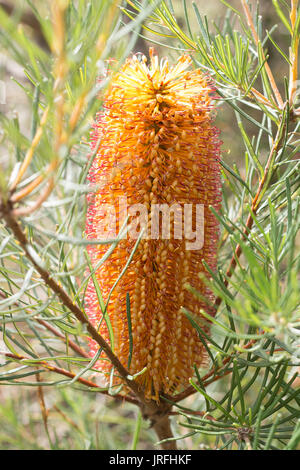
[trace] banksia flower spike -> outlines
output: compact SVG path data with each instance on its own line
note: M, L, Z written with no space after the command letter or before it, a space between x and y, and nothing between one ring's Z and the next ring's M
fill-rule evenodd
M209 206L219 209L221 199L218 130L212 125L213 89L208 78L199 70L187 70L192 60L187 56L180 57L176 65L171 68L165 58L160 62L150 49L150 63L148 67L146 57L133 56L113 78L106 94L103 113L98 115L92 137L92 149L102 140L88 177L96 189L90 194L86 231L90 239L104 237L111 238L117 234L128 214L129 231L119 243L108 259L94 271L105 302L109 298L107 312L114 339L114 352L126 368L131 357L129 369L132 375L144 371L136 377L147 398L158 400L160 393L173 394L187 384L194 371L193 366L206 364L206 353L196 331L182 311L183 306L191 312L196 320L201 322L201 309L213 315L212 295L201 278L201 273L207 275L202 260L215 270L219 226ZM94 282L90 280L86 295L86 310L90 319L108 342L109 331L99 304ZM95 268L107 250L107 245L89 245L89 254ZM112 291L136 244L142 226L144 231L126 271ZM96 366L108 375L112 366L101 355ZM128 331L127 293L130 299L131 331ZM91 339L90 350L92 356L97 352L97 346ZM199 291L200 297L193 295L187 285ZM208 332L207 323L203 322L202 327Z

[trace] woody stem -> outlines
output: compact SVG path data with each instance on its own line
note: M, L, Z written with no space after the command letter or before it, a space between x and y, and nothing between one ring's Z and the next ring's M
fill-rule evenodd
M172 438L174 437L171 429L169 416L165 414L164 418L156 422L153 426L154 429L160 441L163 441L167 439ZM161 443L161 445L162 449L167 450L177 450L177 448L176 441L172 440L170 441L166 441Z

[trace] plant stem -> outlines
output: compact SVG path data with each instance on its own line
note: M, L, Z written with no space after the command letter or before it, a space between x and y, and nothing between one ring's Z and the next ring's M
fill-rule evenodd
M172 440L170 441L166 440L174 437L171 429L169 416L167 415L160 420L156 422L153 426L154 429L158 437L162 441L161 443L162 449L167 450L177 450L177 448L176 441Z
M141 402L145 402L144 396L135 381L128 378L129 373L114 354L108 344L93 326L85 315L78 306L74 304L72 300L65 291L51 276L32 254L31 247L21 227L12 214L12 209L11 204L2 202L0 205L0 211L6 223L20 244L27 257L31 262L46 284L59 298L62 302L64 306L70 310L81 324L85 326L88 332L91 336L103 350L111 361L113 365L127 385L134 393L139 398Z
M264 174L260 182L255 196L252 202L251 207L251 211L247 219L245 228L243 232L243 240L247 239L249 235L254 222L253 215L256 215L262 197L267 188L267 186L271 178L274 159L281 147L282 139L284 132L285 124L282 130L282 122L280 122L278 126L278 130L266 164ZM225 287L227 287L229 283L229 279L232 275L237 265L237 261L242 253L241 245L238 244L232 257L228 268L226 272L226 278L224 282ZM220 305L223 299L220 297L218 297L215 302L216 310Z
M83 357L90 359L90 358L89 354L85 351L73 341L70 338L66 339L65 335L44 320L40 318L36 318L36 321L40 324L45 328L50 331L56 336L63 340L66 344L67 343L70 348L71 349L78 354ZM4 293L0 292L0 296L2 299L6 299L7 297ZM20 307L18 300L17 302L12 303L18 307Z
M72 300L60 285L56 282L32 253L31 247L23 230L13 214L13 208L11 202L6 202L2 201L0 204L0 213L4 219L8 228L12 231L15 237L18 241L25 254L42 278L47 286L56 294L66 308L72 312L80 323L85 326L87 331L91 336L103 350L128 387L133 393L138 400L130 399L130 397L120 397L125 400L133 402L138 405L141 409L144 419L150 419L152 426L160 440L165 440L173 437L169 419L169 414L171 410L171 406L164 403L160 404L152 400L146 400L143 392L135 381L128 378L129 373L112 351L109 345L93 326L85 315L78 306L74 304ZM40 364L50 370L73 378L75 375L69 372L46 363L45 361L41 361ZM163 449L176 449L176 441L162 443ZM21 356L14 356L7 352L6 356L20 360L25 359ZM89 381L79 378L79 381L88 385ZM95 386L91 381L88 386Z
M282 109L284 104L280 93L277 86L272 72L270 67L266 61L264 66L269 79L269 81L276 99L278 106ZM259 39L254 25L249 7L246 1L247 0L241 0L242 5L247 19L248 25L251 29L252 35L257 46L259 45ZM265 59L264 54L263 55L263 59Z

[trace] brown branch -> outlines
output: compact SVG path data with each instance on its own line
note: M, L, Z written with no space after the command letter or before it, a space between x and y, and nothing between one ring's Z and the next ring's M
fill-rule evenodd
M172 430L170 426L169 417L172 405L164 403L158 403L152 400L146 400L143 392L135 381L128 378L129 373L114 354L110 347L104 339L93 326L85 315L64 290L51 276L42 265L32 252L32 249L20 225L13 215L13 207L10 201L6 202L2 201L0 204L0 213L5 221L7 226L12 232L26 255L48 287L56 294L66 308L72 312L80 323L85 326L86 330L90 335L103 350L123 380L136 398L128 396L115 395L114 397L135 404L140 407L144 419L149 420L160 441L173 438ZM40 365L51 371L73 378L74 374L66 370L50 365L44 361L34 362ZM161 444L164 449L177 449L176 441L168 441ZM100 388L92 382L80 377L78 381L86 386ZM16 356L10 353L4 353L9 357L22 360L22 356ZM107 396L109 392L104 391Z
M82 433L82 431L79 426L56 405L54 403L53 407L53 411L54 410L61 415L64 420L79 432Z
M87 331L90 335L103 350L123 380L138 400L127 396L115 396L116 398L136 404L141 408L144 419L149 419L160 440L168 439L173 437L169 421L169 415L172 405L146 400L143 392L135 381L128 378L129 373L112 351L110 347L104 339L93 326L85 315L78 306L74 304L72 300L64 290L50 275L36 258L23 231L18 222L12 214L12 203L3 201L0 205L0 211L7 225L15 236L24 252L48 287L56 294L66 308L72 312L78 320L85 326ZM50 370L73 378L74 374L63 369L49 365L42 361L40 364ZM162 444L163 448L172 449L176 449L176 441ZM90 382L85 379L79 378L78 381L86 385L94 387L94 383Z
M268 76L269 80L271 86L277 102L279 108L283 108L284 103L283 102L282 98L277 86L272 72L270 67L267 62L265 62L264 67ZM254 25L249 7L246 0L241 0L242 5L244 10L248 25L251 29L252 35L257 46L259 45L259 39ZM264 53L263 55L263 59L265 59Z
M210 421L218 421L217 419L207 413L207 411L188 410L184 410L184 413L188 415L202 417ZM178 411L174 411L170 412L170 415L174 416L176 415L180 415L182 414Z
M170 400L175 401L173 402L177 403L188 397L193 394L196 393L196 389L191 385L192 386L187 387L184 391L176 395L174 398L170 397ZM202 380L203 385L208 385L213 382L222 378L226 375L228 375L226 373L220 374L220 373L214 377L214 380L207 382L210 377L216 373L216 370L212 370L204 376L201 380ZM221 371L223 367L227 365L227 364L233 357L234 356L229 356L224 360L223 360L222 364L217 370Z
M73 379L75 376L75 374L65 369L55 366L54 366L43 360L39 360L41 361L35 361L32 364L32 367L36 365L42 366L44 368L50 371L50 372L54 372L58 374L63 375L69 378ZM12 353L1 351L1 354L11 359L18 361L25 362L23 361L30 362L30 358L21 355L17 355ZM83 378L79 377L77 381L89 387L96 388L102 388L98 386L98 385L91 381ZM103 392L103 393L108 394L108 392L104 391Z
M17 186L21 180L31 161L33 157L34 152L40 141L43 134L44 128L47 122L49 111L49 106L47 106L43 113L41 119L40 124L33 138L30 146L26 153L25 157L23 161L13 182L10 187L10 192L14 192Z
M144 418L151 421L151 426L155 431L160 441L161 440L171 439L174 437L171 428L169 419L171 407L169 404L163 403L159 404L152 402L146 402L143 404L128 395L125 396L118 394L111 397L122 401L126 401L132 404L134 404L140 407ZM40 366L51 372L53 372L67 377L73 379L76 375L69 371L59 367L53 366L45 361L42 360L33 362L32 366ZM104 390L92 381L79 377L77 381L85 386L99 389L99 393L105 394L107 396L111 396L107 390ZM23 363L28 361L30 363L30 358L8 352L1 352L1 354L10 359ZM177 449L176 441L172 441L161 443L163 449ZM44 423L47 416L43 414Z
M165 415L162 419L153 424L153 428L155 431L158 437L162 442L161 443L162 449L167 450L175 450L177 449L177 445L175 440L171 440L169 441L166 439L171 439L174 437L171 429L169 416Z
M41 174L38 176L24 188L19 191L16 193L12 194L11 199L12 204L21 200L28 195L36 188L45 180L45 175L51 174L57 167L59 165L59 161L58 159L54 159L48 166L44 174ZM53 182L52 185L51 190L53 186ZM18 178L20 173L19 171ZM41 204L43 201L42 199ZM47 196L49 195L48 193Z
M95 388L99 389L99 393L115 398L122 401L127 401L133 404L138 404L138 401L131 397L118 394L111 396L107 390L104 390L98 385L92 381L80 377L76 380L80 383L90 388ZM72 379L77 375L67 370L50 364L47 361L41 360L27 365L33 367L37 365L42 367L51 372L59 374ZM3 355L8 358L22 363L31 361L31 359L27 357L20 355L14 354L9 352L1 351L1 355Z
M299 110L294 110L294 99L297 92L298 76L298 58L299 42L299 38L298 31L296 31L296 26L298 6L299 0L291 0L291 10L290 17L292 32L293 46L295 47L290 47L290 59L291 65L290 65L289 88L289 99L292 110L296 118Z
M282 141L282 137L281 133L283 134L280 123L278 127L277 135L276 136L267 161L265 169L264 174L260 182L255 196L252 202L251 211L247 219L245 227L243 233L243 241L247 240L253 225L254 220L253 215L255 216L259 207L260 202L263 194L270 179L270 172L271 166L275 156L279 149ZM238 260L242 252L241 244L238 244L232 257L228 268L226 272L226 278L224 281L224 286L227 287L229 283L229 279L232 275L237 265ZM218 297L215 302L215 307L218 308L222 302L222 298Z
M144 395L135 381L128 378L129 373L112 351L108 344L89 321L88 319L78 306L74 304L72 300L61 286L57 283L40 263L32 253L31 247L22 229L17 221L12 214L12 207L10 202L5 204L4 200L0 206L0 211L7 225L13 233L27 257L31 262L46 284L58 297L66 308L72 312L80 323L85 326L87 331L105 353L126 384L140 400L142 404L146 402Z
M227 371L220 373L225 366L233 359L235 355L240 355L240 352L235 352L234 354L227 357L223 360L221 365L216 370L214 369L209 372L204 376L203 376L201 380L204 387L207 386L216 381L231 373L231 371ZM170 397L169 399L177 403L182 400L186 398L196 392L195 388L193 386L189 386L188 388L174 397L174 398ZM244 349L249 349L255 344L256 340L250 340L244 347ZM215 375L218 370L218 375Z
M58 330L48 323L42 319L36 319L38 323L39 323L54 334L56 336L60 338L66 343L67 343L70 348L75 352L81 356L86 358L91 359L91 358L87 352L85 351L73 341L68 338L68 339Z
M60 338L75 352L81 356L90 359L90 357L87 352L86 352L81 348L75 342L68 338L68 339L58 330L54 328L54 327L44 320L36 317L36 321L46 328L46 329L50 331L56 336ZM0 292L0 297L7 300L7 296L2 292ZM18 301L13 303L13 305L20 307L19 303Z
M54 181L52 177L46 184L45 188L42 191L40 195L34 203L30 206L19 208L14 210L13 212L14 216L18 217L21 216L27 216L37 210L49 196L54 186Z
M44 396L43 389L41 385L40 384L37 388L37 390L38 398L41 410L43 422L46 433L50 440L50 435L48 425L48 411L46 407ZM38 383L41 382L40 376L40 372L36 374L36 379Z

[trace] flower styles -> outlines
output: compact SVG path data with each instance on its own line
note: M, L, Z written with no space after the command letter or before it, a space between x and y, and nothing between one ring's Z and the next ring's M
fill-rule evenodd
M90 279L86 294L86 311L90 319L108 342L113 335L113 350L126 368L130 362L129 371L144 390L146 398L158 400L161 393L173 394L188 384L196 366L206 365L206 352L197 332L183 312L182 307L190 311L207 334L210 327L200 314L202 309L213 315L212 294L200 274L208 275L202 260L215 271L219 226L209 206L219 211L221 201L219 152L220 148L219 131L211 124L214 94L209 78L199 70L188 70L191 63L189 56L183 55L174 66L170 67L167 59L160 60L150 48L150 63L143 57L133 55L112 79L104 101L104 111L98 114L92 137L92 150L101 141L89 173L89 179L96 189L89 197L86 232L89 239L101 238L105 221L115 220L119 231L128 214L129 232L118 243L108 258L100 263L107 250L107 245L89 245L88 250L95 272L94 281ZM107 308L108 322L104 319L95 287L95 278L99 285L105 302L109 299ZM108 375L112 365L101 355L96 366ZM90 352L92 356L97 352L97 345L90 339ZM142 227L144 231L137 244L137 236L131 235ZM112 238L113 224L106 231L106 237ZM128 325L128 295L130 300L130 329ZM103 210L104 206L112 209L109 217ZM163 234L165 221L169 221L169 229ZM195 297L188 285L201 294ZM198 238L198 243L192 244L192 237Z

